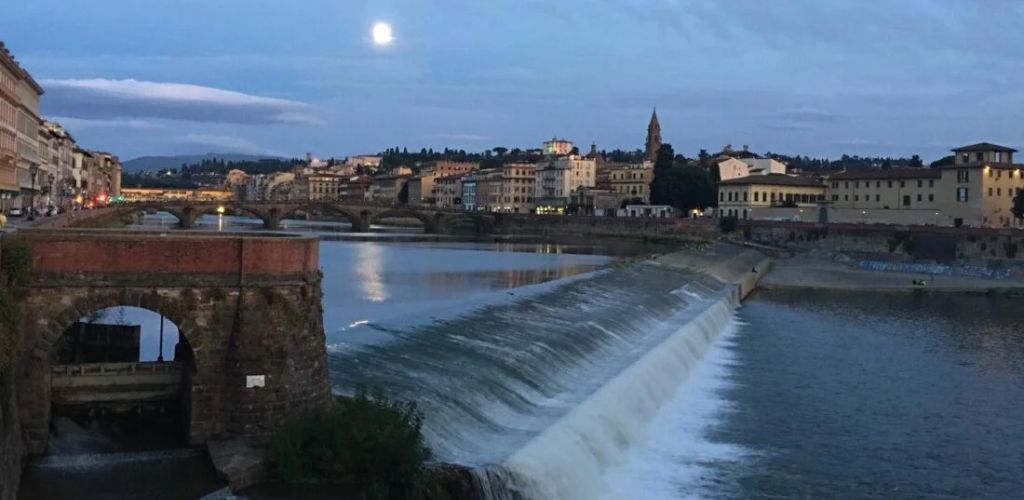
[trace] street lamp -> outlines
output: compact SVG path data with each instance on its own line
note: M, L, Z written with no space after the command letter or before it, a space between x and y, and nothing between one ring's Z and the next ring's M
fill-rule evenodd
M34 213L35 201L35 190L36 178L38 174L39 166L35 163L31 163L29 169L31 180L31 193L28 221L34 221L35 219Z
M47 175L47 205L49 206L53 204L52 199L52 194L54 183L56 179L55 174L51 173Z

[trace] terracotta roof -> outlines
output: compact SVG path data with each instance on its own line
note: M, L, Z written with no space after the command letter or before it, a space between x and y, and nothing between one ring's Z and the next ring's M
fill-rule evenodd
M1012 153L1018 150L1011 148L986 142L974 144L953 149L954 152L979 151L991 151L1010 152Z
M755 175L721 181L720 185L769 185L792 186L817 187L824 187L824 184L813 178L796 176L792 176L781 174L770 174L768 175Z
M844 171L831 176L829 180L888 180L911 179L936 179L941 177L941 170L932 168L896 168L887 170L879 169L851 170Z

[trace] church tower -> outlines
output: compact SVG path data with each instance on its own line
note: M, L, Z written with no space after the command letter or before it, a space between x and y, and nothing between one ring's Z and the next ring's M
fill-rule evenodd
M655 108L652 114L652 116L649 124L646 142L645 159L653 162L657 160L658 153L662 144L661 137L661 130Z

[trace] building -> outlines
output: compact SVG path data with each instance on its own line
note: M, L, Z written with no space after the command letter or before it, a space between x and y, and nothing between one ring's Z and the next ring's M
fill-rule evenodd
M646 161L642 163L618 165L608 169L608 190L614 194L620 201L629 200L638 200L642 204L650 203L650 185L654 178L653 163Z
M645 218L671 218L676 216L677 211L674 207L667 205L628 205L618 211L618 217Z
M341 199L341 188L343 177L328 173L317 173L306 177L305 181L308 187L308 199L312 201L335 201Z
M581 187L596 187L596 161L574 156L569 156L552 160L540 165L536 169L534 204L539 213L564 213L569 203L569 197L572 192Z
M786 165L776 160L769 158L761 158L750 156L737 157L727 156L719 157L718 166L720 180L730 180L753 175L787 174L787 169Z
M939 185L948 201L944 208L947 215L936 216L945 224L990 227L1024 227L1024 220L1016 219L1010 211L1014 198L1024 192L1024 165L1013 163L1015 149L988 143L981 143L954 149L955 158L953 165L942 168L942 181Z
M382 156L373 156L363 155L361 156L352 156L347 158L345 162L345 166L351 168L353 172L359 169L374 171L380 168L382 161Z
M742 219L763 219L808 220L803 217L812 217L817 220L817 209L820 203L825 201L827 188L820 180L812 178L774 174L749 176L722 181L719 185L719 193L718 216L723 217L736 217Z
M371 176L363 175L361 176L353 176L342 180L340 187L340 199L344 201L353 202L365 202L371 200L371 190L375 179Z
M72 170L76 145L74 138L58 123L50 121L45 121L43 127L49 135L50 155L50 163L53 170L54 179L46 187L47 205L52 205L64 209L68 208L73 197L73 181Z
M586 187L581 187L570 194L569 204L566 211L571 215L586 216L615 216L620 206L621 202L617 194L609 190Z
M462 208L462 178L469 174L455 174L436 178L434 185L434 203L436 207L453 209Z
M462 209L469 211L477 211L479 208L477 202L478 178L481 173L479 171L465 175L460 179L462 196Z
M649 123L646 141L645 142L645 158L647 161L654 162L656 161L662 144L661 139L661 132L660 125L655 109L652 113L651 119Z
M575 147L573 142L564 139L554 138L544 142L543 147L544 154L551 156L564 156L572 154Z
M177 201L203 201L207 202L228 201L235 199L235 194L232 190L207 188L193 189L161 188L123 188L121 192L124 202L154 202Z
M428 162L422 166L422 170L433 172L439 177L452 175L465 174L479 169L479 163L468 162L444 161Z
M41 175L45 176L52 172L40 173L36 170L36 178L34 183L31 172L34 164L37 170L43 162L39 154L40 114L40 98L44 91L29 73L22 68L4 45L0 41L0 195L4 208L19 207L27 207L32 194L39 192L37 183Z
M400 203L400 197L402 192L412 177L412 174L397 175L379 176L375 178L370 192L371 200L378 203L393 204Z
M408 183L408 204L412 206L427 205L434 205L435 180L438 175L432 171L425 171L411 178Z
M491 212L514 213L531 213L534 207L534 201L536 176L535 172L537 167L533 164L513 163L499 168L480 171L477 177L476 196L476 209Z

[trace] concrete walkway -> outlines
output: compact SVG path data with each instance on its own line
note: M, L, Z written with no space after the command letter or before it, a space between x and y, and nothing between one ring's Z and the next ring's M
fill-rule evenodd
M770 273L760 282L760 287L766 289L796 289L905 292L918 290L942 292L967 292L971 293L1008 292L1017 292L1024 293L1024 281L1012 279L991 279L956 276L938 276L927 274L880 272L853 268L830 260L808 256L798 256L787 259L775 260ZM914 281L926 283L915 285Z

